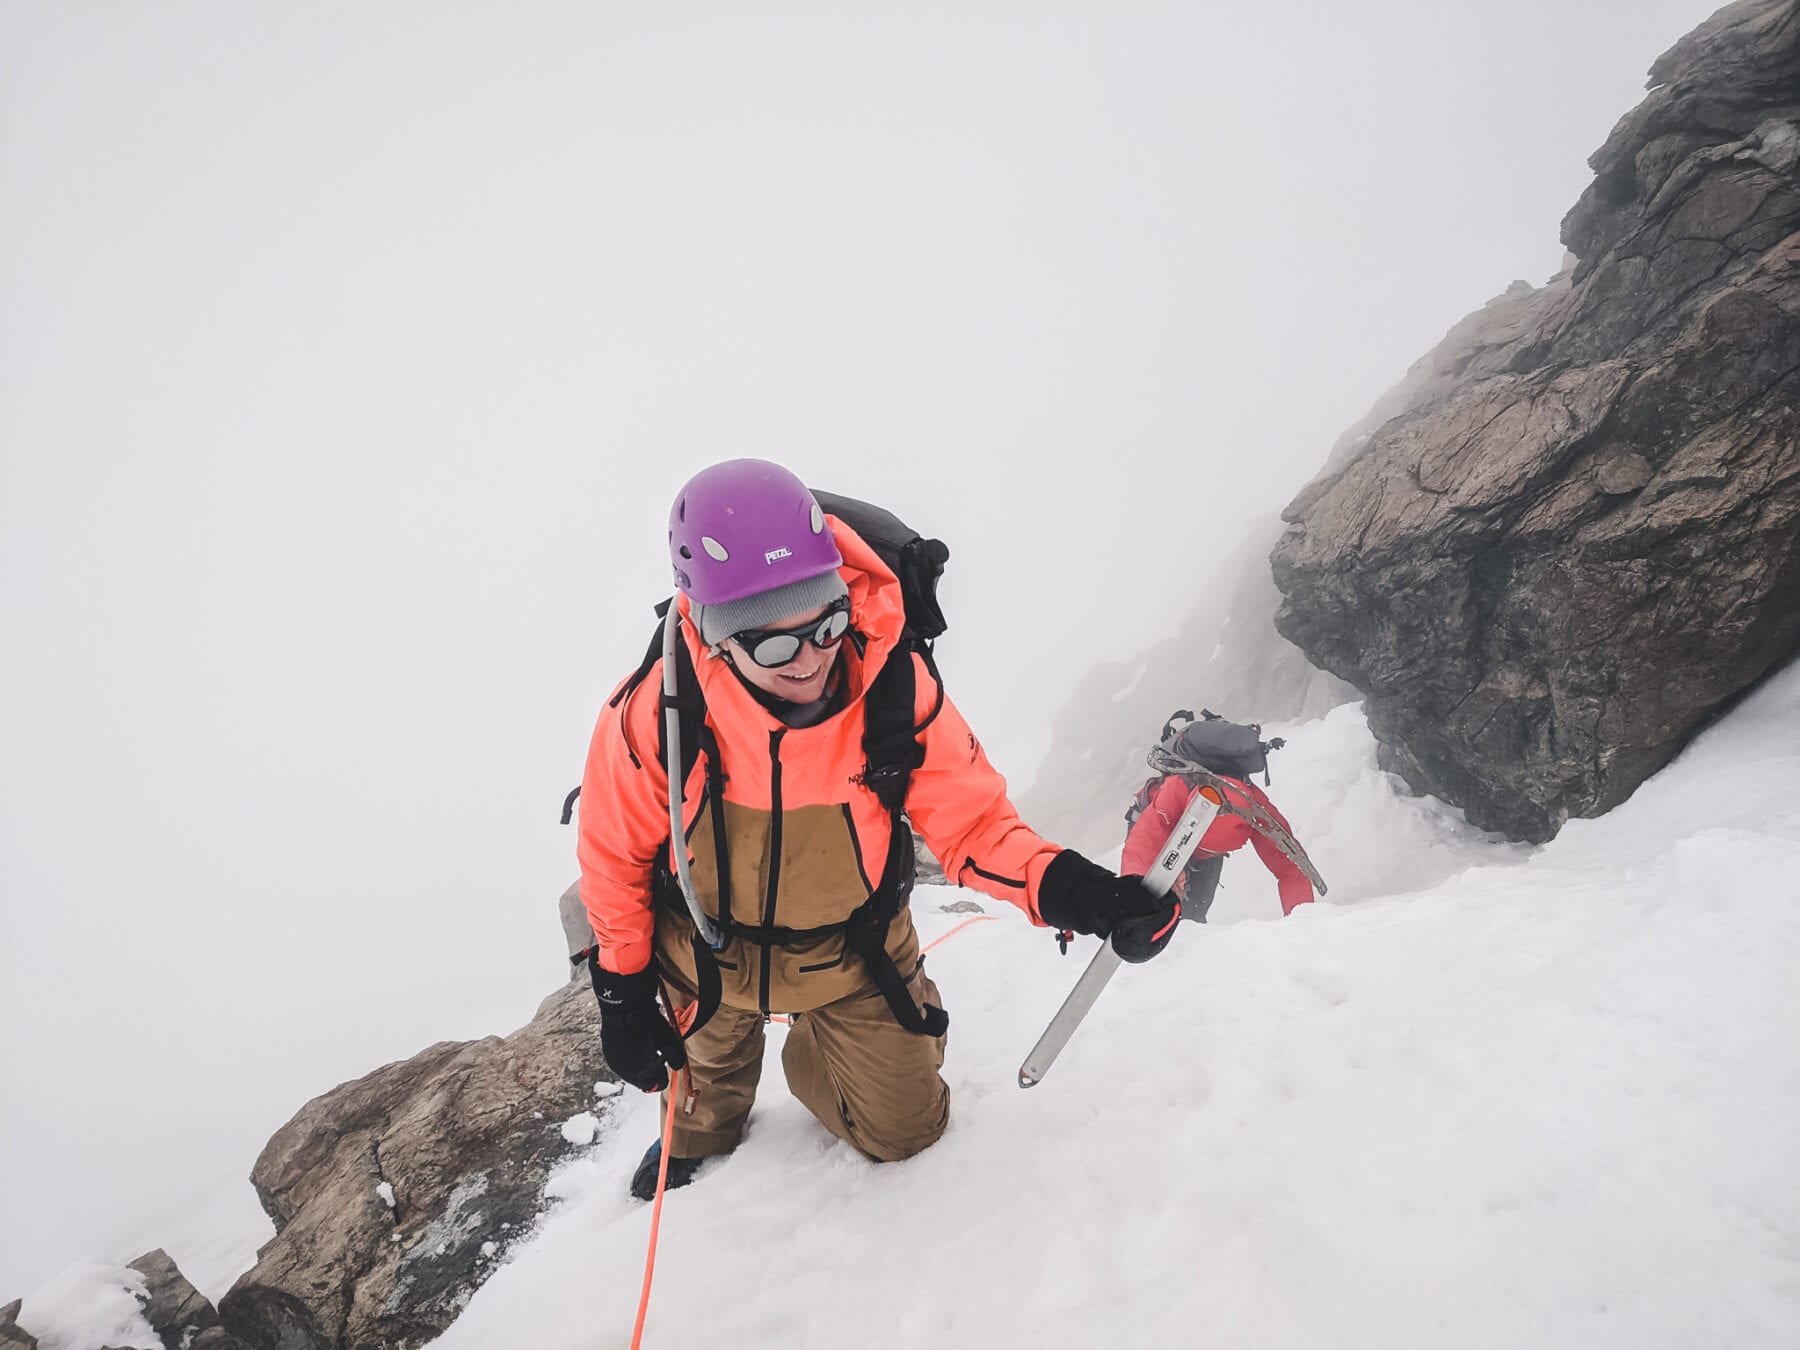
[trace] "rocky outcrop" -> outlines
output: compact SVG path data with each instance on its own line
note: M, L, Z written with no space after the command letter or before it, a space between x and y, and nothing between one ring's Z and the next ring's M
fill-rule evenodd
M15 1300L0 1307L0 1350L37 1350L38 1340L18 1326L17 1319L22 1307L22 1300Z
M143 1316L157 1335L163 1350L243 1350L242 1344L222 1328L220 1316L209 1301L188 1281L165 1251L157 1248L130 1263L130 1268L143 1276L145 1281Z
M915 830L914 850L915 858L915 882L921 885L944 885L948 883L943 869Z
M592 946L595 939L585 906L579 891L579 881L571 883L559 898L559 915L566 948L570 958ZM566 968L569 981L586 984L590 980L585 964L571 959Z
M1650 94L1591 159L1597 178L1563 223L1563 240L1579 261L1544 288L1516 287L1453 331L1415 370L1374 428L1345 447L1283 514L1290 524L1271 557L1284 599L1276 625L1315 661L1362 689L1387 768L1463 808L1474 823L1531 841L1551 838L1568 817L1604 813L1671 758L1708 719L1800 649L1800 0L1749 0L1722 10L1655 63Z
M597 1086L614 1082L601 1060L592 993L582 984L570 983L544 1001L531 1023L509 1037L439 1044L314 1099L272 1138L255 1164L251 1179L278 1233L220 1303L225 1327L256 1350L345 1350L349 1347L418 1345L443 1331L509 1244L529 1229L539 1212L547 1173L579 1141L591 1141L594 1121L612 1099ZM587 1124L584 1130L563 1130L572 1117Z
M1125 830L1123 812L1150 773L1144 761L1170 711L1206 707L1239 721L1275 722L1315 718L1357 695L1354 689L1311 664L1303 653L1276 631L1273 620L1280 598L1271 576L1267 553L1280 532L1280 523L1271 518L1254 528L1243 548L1214 555L1206 585L1172 635L1128 661L1103 664L1091 670L1052 723L1050 747L1031 785L1017 798L1021 814L1034 829L1061 844L1097 854L1121 846Z
M85 1262L67 1272L55 1292L45 1289L43 1302L34 1297L32 1320L39 1323L44 1345L76 1350L249 1350L225 1330L213 1305L185 1277L165 1251L156 1248L124 1267L113 1268L99 1262ZM34 1350L41 1342L18 1325L22 1299L0 1307L0 1350ZM131 1338L125 1345L101 1345L95 1323L111 1323L111 1335ZM137 1317L123 1311L134 1306ZM96 1305L105 1309L96 1318Z

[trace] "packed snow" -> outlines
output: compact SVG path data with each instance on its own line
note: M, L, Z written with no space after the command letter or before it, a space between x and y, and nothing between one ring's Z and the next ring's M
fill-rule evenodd
M1060 959L1050 938L986 898L949 888L921 888L913 907L924 939L951 934L929 960L953 1017L945 1073L955 1094L950 1132L919 1158L877 1167L825 1133L784 1090L776 1025L753 1128L740 1149L667 1198L645 1345L671 1350L720 1344L1090 1346L1126 1337L1136 1345L1266 1347L1792 1347L1800 1338L1800 1022L1800 666L1775 678L1610 816L1571 824L1541 849L1500 841L1380 772L1360 708L1284 728L1270 789L1332 888L1326 900L1280 920L1273 881L1247 850L1231 859L1207 926L1184 925L1168 954L1119 974L1041 1086L1017 1088L1017 1066L1087 960L1091 940ZM651 1211L625 1194L631 1170L659 1127L655 1098L597 1092L596 1108L563 1126L582 1150L552 1178L548 1214L504 1259L436 1350L525 1344L543 1350L629 1343ZM27 1299L20 1320L51 1350L143 1342L129 1274L85 1263ZM1003 921L968 925L941 907L974 898Z
M581 1112L563 1122L560 1128L561 1135L567 1142L580 1146L591 1145L600 1134L601 1124L597 1116L591 1112Z
M929 958L953 1018L945 1074L954 1091L953 1124L941 1143L907 1163L874 1166L825 1133L783 1089L778 1027L749 1137L666 1203L645 1344L672 1349L720 1344L1090 1346L1122 1339L1155 1346L1783 1346L1800 1343L1800 1152L1791 1143L1800 1083L1800 667L1778 676L1619 809L1534 850L1485 837L1440 803L1405 796L1374 765L1374 746L1354 706L1286 733L1271 790L1332 887L1329 898L1280 921L1272 881L1247 851L1233 858L1208 926L1185 925L1168 954L1120 973L1044 1082L1027 1093L1014 1084L1019 1062L1083 966L1091 944L1060 960L1050 939L1019 921L971 925ZM547 1350L629 1342L651 1210L626 1196L626 1180L658 1127L655 1099L634 1094L616 1104L600 1141L552 1179L553 1208L435 1345L441 1350L520 1344ZM966 894L928 887L914 902L927 941L958 921L938 908Z
M40 1350L98 1350L99 1346L154 1347L161 1343L142 1312L147 1289L143 1275L126 1267L116 1267L94 1259L82 1259L70 1265L23 1302L17 1324L37 1337Z

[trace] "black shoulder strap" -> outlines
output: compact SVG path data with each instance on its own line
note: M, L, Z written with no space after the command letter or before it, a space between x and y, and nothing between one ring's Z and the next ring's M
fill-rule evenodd
M705 725L705 705L687 644L678 640L675 645L676 695L659 694L659 709L675 708L678 713L681 753L678 781L671 785L671 791L679 791L690 775L705 741L711 737ZM665 718L658 718L658 754L660 762L667 763L667 726ZM709 765L716 766L716 747L709 747ZM658 654L660 659L660 628Z
M938 1037L947 1032L948 1015L937 1005L917 1006L886 946L888 929L911 893L915 872L912 832L903 812L912 774L925 760L919 737L942 710L945 695L927 644L905 641L891 655L865 695L864 769L860 777L890 814L890 843L880 882L846 927L845 945L864 960L898 1024L911 1033ZM920 648L938 686L934 707L922 723L915 723L917 686L914 650Z
M915 724L916 692L916 669L910 646L903 644L894 651L865 694L864 767L860 780L891 814L903 810L912 772L923 762L923 750L916 735L921 728Z
M631 695L646 678L661 656L663 642L661 622L653 629L645 655L637 668L608 701L607 707L615 708ZM654 608L659 620L665 617L670 601L665 599Z
M660 621L653 630L646 652L639 665L605 704L608 709L619 709L643 683L662 656L663 630ZM691 659L687 656L685 644L678 644L678 698L682 673L686 673L688 687L697 698L698 691L692 673ZM683 780L692 767L695 736L685 720L682 727L684 751ZM565 797L560 822L566 826L571 823L574 806L582 791L578 785ZM658 758L665 762L664 739L666 732L663 721L658 718ZM671 600L666 599L654 607L659 618L665 618ZM627 737L626 748L635 768L642 767Z

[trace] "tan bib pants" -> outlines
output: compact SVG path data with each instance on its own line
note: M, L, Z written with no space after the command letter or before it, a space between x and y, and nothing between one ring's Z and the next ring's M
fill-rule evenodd
M946 1040L904 1031L872 980L839 1000L793 1016L781 1057L789 1089L830 1132L876 1161L896 1161L919 1153L942 1136L948 1121L949 1091L940 1074ZM729 1153L741 1140L761 1076L765 1025L762 1013L721 1004L707 1024L686 1042L695 1098L691 1113L677 1113L670 1155L681 1159ZM907 982L915 1000L941 1005L936 987L921 966ZM680 1000L693 1001L694 992L672 983L671 992Z

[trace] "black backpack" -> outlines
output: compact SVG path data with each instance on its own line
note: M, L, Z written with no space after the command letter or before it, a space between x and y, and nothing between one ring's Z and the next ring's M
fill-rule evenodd
M949 627L935 592L950 555L948 547L940 540L924 537L884 508L836 494L815 490L814 497L825 511L848 524L895 574L901 584L906 618L904 639L928 656L935 640Z
M675 648L677 694L663 704L677 709L681 761L678 782L685 783L702 751L706 752L706 782L720 882L720 925L727 933L767 944L804 941L842 930L848 950L864 958L898 1022L909 1031L939 1037L947 1029L947 1014L929 1004L921 1015L885 947L887 929L910 894L915 866L911 830L903 815L911 773L925 757L918 738L942 710L944 693L932 645L948 626L935 592L950 554L943 541L924 537L884 508L836 494L814 492L822 509L849 525L895 574L902 588L905 618L901 642L865 693L864 769L856 779L872 791L891 816L890 849L880 879L867 901L843 923L810 930L769 929L731 919L723 804L724 767L718 744L706 722L704 702L685 642ZM697 932L693 944L701 984L699 1013L685 1035L695 1033L719 1005L720 979L714 954ZM663 656L662 622L658 621L641 664L610 699L607 708L620 708ZM915 724L917 652L937 684L936 701L924 720ZM678 885L658 858L652 889L661 900L686 913ZM561 821L569 824L580 786L566 796ZM666 721L658 719L658 756L666 761ZM654 607L660 621L665 618L671 599ZM850 639L860 652L863 641L853 628Z

